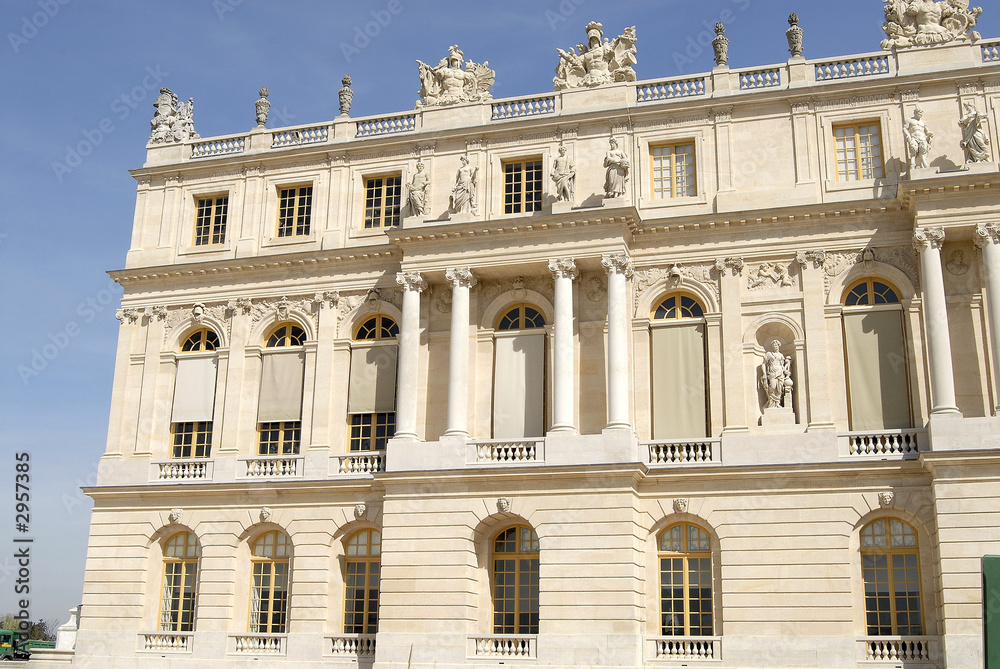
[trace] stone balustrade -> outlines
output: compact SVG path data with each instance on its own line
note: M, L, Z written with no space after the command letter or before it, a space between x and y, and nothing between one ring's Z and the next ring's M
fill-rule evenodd
M375 118L367 120L359 120L356 125L356 137L366 137L395 134L413 131L417 128L417 114L405 114Z
M740 90L753 90L777 87L781 86L782 80L781 71L783 67L777 66L774 66L761 69L741 70L735 71L738 77Z
M491 635L487 636L471 637L474 658L513 658L536 659L537 636L507 635Z
M992 41L983 43L980 45L982 56L982 61L985 63L990 63L1000 61L1000 40L994 40Z
M385 451L371 451L331 456L333 461L331 471L335 472L340 475L373 474L384 471Z
M653 441L640 442L646 457L646 463L652 467L661 466L675 466L705 464L721 464L721 438L707 439L687 440Z
M638 103L654 101L661 101L706 95L706 76L699 77L661 81L645 84L636 84L636 99Z
M328 654L335 656L374 658L376 647L376 635L349 635L329 636L325 637L326 647Z
M892 74L891 65L889 55L882 53L855 56L845 59L830 61L818 62L814 63L814 74L816 82Z
M721 637L656 637L651 639L655 648L654 657L658 660L696 661L701 660L721 660Z
M934 637L907 637L862 637L858 639L859 649L859 663L883 663L887 662L910 663L934 663L938 655L937 649L938 639Z
M265 655L274 656L285 655L286 649L286 635L254 634L229 635L229 654L252 655Z
M210 459L184 459L180 460L153 461L150 481L172 482L176 483L187 482L204 482L211 481L213 477L214 461Z
M926 432L922 430L883 430L866 432L851 432L841 435L841 454L850 457L864 457L904 459L916 458L920 454L922 438L926 438Z
M139 642L139 650L145 652L172 653L192 653L194 632L140 632L138 636Z
M272 133L271 149L310 144L323 143L327 142L330 134L328 125L313 127L283 131L277 131Z
M556 95L523 98L502 100L492 102L492 109L491 120L501 120L556 113Z
M245 151L248 139L246 136L237 136L239 137L215 138L205 141L193 143L191 157L194 158L199 158L241 154Z
M540 464L544 462L544 439L505 440L478 440L472 443L476 450L476 464L499 464L506 465L529 464Z
M240 458L239 461L244 464L241 470L244 478L300 477L302 473L302 466L303 458L299 456L262 456L253 458Z

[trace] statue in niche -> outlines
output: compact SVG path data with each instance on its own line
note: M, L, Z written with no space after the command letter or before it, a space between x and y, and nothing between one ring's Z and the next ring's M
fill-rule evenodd
M565 146L560 145L558 151L559 155L554 160L552 166L552 170L550 175L555 184L557 201L564 202L562 201L575 202L575 180L576 172L573 164L566 155L567 151Z
M194 131L193 116L193 98L189 98L188 103L179 103L176 94L166 88L161 88L160 93L153 105L156 111L151 122L150 144L180 143L192 139L199 139L200 135Z
M421 160L416 166L416 171L411 180L407 186L407 201L409 209L409 215L414 216L422 216L426 214L426 196L430 181L428 175L424 172L425 166Z
M558 49L560 59L553 82L555 91L583 87L592 87L614 82L629 82L636 81L636 74L633 66L637 64L635 44L637 40L634 26L625 29L622 34L612 42L603 37L602 23L592 22L586 26L587 44L578 44L576 48L569 51Z
M922 121L923 110L918 107L913 110L913 116L904 123L903 130L910 156L910 166L914 168L924 168L928 167L927 156L931 147L931 141L935 135L927 129L926 123Z
M983 10L978 7L969 8L969 0L883 0L886 20L882 27L888 39L882 41L881 45L884 50L949 43L953 41L973 42L980 39L980 34L972 30Z
M420 93L421 99L416 103L416 107L449 105L465 102L478 102L492 100L490 89L495 81L495 72L488 67L488 61L480 65L471 61L465 64L463 52L456 45L452 45L446 58L442 59L435 68L417 60L421 86Z
M476 183L478 168L470 167L468 157L464 155L460 157L461 165L456 175L456 179L451 198L451 213L476 213L476 205L475 201L476 191Z
M969 101L964 103L964 114L959 121L963 134L961 145L965 153L965 159L967 163L974 163L985 162L989 160L989 147L990 141L982 127L988 116L979 112L973 102Z
M780 352L781 342L776 339L769 341L768 349L764 355L760 383L767 396L767 401L764 409L780 408L785 406L786 397L792 388L791 369L792 358L784 355Z
M612 136L609 140L609 148L603 163L606 169L605 190L605 198L612 198L620 197L625 194L630 168L630 164L625 153L620 149L618 140Z

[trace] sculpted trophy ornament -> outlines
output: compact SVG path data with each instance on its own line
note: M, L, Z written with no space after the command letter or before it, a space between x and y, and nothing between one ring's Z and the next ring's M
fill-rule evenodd
M607 83L636 81L636 74L633 66L637 64L635 44L637 40L634 26L627 28L612 42L603 37L602 23L592 22L586 26L587 44L580 44L568 51L557 49L560 57L553 83L556 91L574 88L599 86Z
M788 43L790 54L794 57L802 56L804 31L798 24L799 18L796 13L791 13L788 19L790 27L786 32L786 36Z
M980 7L969 7L969 0L883 0L886 20L882 27L888 37L880 44L884 50L941 44L952 42L974 42L980 39L981 35L973 30L982 11Z
M421 161L416 164L416 171L407 186L407 195L408 215L413 216L422 216L426 214L427 204L427 193L430 182L429 178L425 172L425 164Z
M785 402L787 393L791 390L793 383L791 376L791 369L792 357L783 355L780 351L781 342L774 338L769 344L769 350L765 352L760 382L767 396L766 409L779 408L786 406Z
M342 83L343 87L338 91L339 104L339 108L341 115L348 115L352 102L354 94L350 87L352 83L351 77L345 74L342 79Z
M918 107L913 110L913 116L904 123L903 130L910 156L910 166L914 168L928 168L927 158L934 135L927 128L926 123L922 121L923 111Z
M194 131L193 114L193 98L189 98L188 103L179 103L176 94L166 88L161 88L160 93L153 105L156 111L151 122L151 132L148 144L163 144L184 142L190 139L199 139L200 135Z
M983 128L987 116L979 112L972 101L966 101L964 105L964 113L959 122L963 135L961 146L964 150L966 163L988 162L989 158L989 148L990 140Z
M728 65L728 52L729 40L725 35L725 27L723 23L718 22L715 27L716 36L712 41L713 48L715 56L716 65L720 67Z
M604 160L604 167L606 168L605 193L605 198L614 198L623 196L626 191L626 185L629 176L630 164L625 153L619 147L618 140L612 136L609 140L609 148Z
M264 128L268 117L271 104L267 99L269 92L267 87L262 87L259 92L260 98L255 103L255 107L257 126L260 128Z
M567 157L567 150L565 146L560 145L558 151L558 156L554 159L550 176L554 182L555 186L557 202L575 202L575 180L576 172L573 164Z
M451 202L451 213L476 213L476 186L478 167L474 168L470 167L468 157L464 155L460 158L461 166L457 172L455 184L452 191Z
M465 63L463 53L457 45L452 45L446 58L442 59L437 66L433 67L417 59L421 87L420 92L421 100L417 101L416 108L427 106L443 106L466 102L478 102L492 100L490 89L495 81L495 71L489 68L488 60L481 65L471 61Z

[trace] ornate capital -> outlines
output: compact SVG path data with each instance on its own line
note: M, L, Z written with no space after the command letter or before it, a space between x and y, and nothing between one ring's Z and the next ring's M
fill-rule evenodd
M913 239L914 249L919 253L928 250L940 250L942 246L945 235L944 228L919 228L914 232Z
M116 317L122 325L128 322L128 324L134 324L138 321L140 314L139 310L134 308L126 308L120 309L116 312Z
M563 258L561 259L554 259L549 261L548 268L552 274L554 279L565 278L574 279L579 276L579 271L573 258Z
M167 306L153 306L150 310L151 315L155 320L160 321L165 321L167 318Z
M423 292L427 287L427 283L419 272L398 272L396 276L396 282L400 285L407 291Z
M822 250L816 251L797 252L795 259L798 264L804 267L811 261L814 269L822 269L826 259L826 252Z
M1000 224L990 224L988 225L978 225L975 231L975 246L980 249L991 243L1000 246Z
M716 260L715 267L720 273L724 275L727 268L731 271L733 276L740 276L744 267L744 261L742 257L729 257L731 258L720 259Z
M471 288L477 284L477 280L469 267L457 268L448 269L445 274L446 279L452 284L453 288Z
M615 253L602 255L601 263L608 275L615 274L620 274L624 275L626 279L632 279L634 272L634 265L630 256L625 253Z

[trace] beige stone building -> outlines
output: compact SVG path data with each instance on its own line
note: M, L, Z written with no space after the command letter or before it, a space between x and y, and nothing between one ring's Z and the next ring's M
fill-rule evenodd
M886 50L819 62L801 57L754 69L729 69L721 31L712 73L635 81L633 31L602 43L599 24L588 25L588 48L563 59L555 92L514 99L490 99L491 72L453 49L438 67L421 66L422 103L413 111L365 119L343 115L321 125L269 129L262 95L257 129L223 137L197 138L186 105L166 90L159 99L145 166L133 171L138 187L133 234L124 269L111 273L124 289L108 443L96 487L82 614L74 652L59 656L79 667L701 667L982 667L983 637L980 558L1000 551L1000 201L997 156L1000 44L971 33L977 12L920 1L890 3Z

